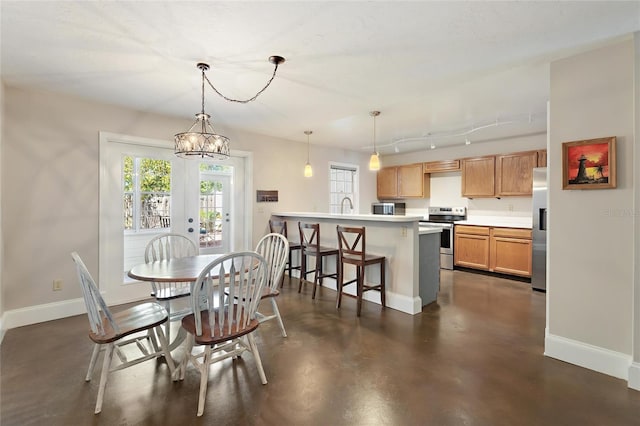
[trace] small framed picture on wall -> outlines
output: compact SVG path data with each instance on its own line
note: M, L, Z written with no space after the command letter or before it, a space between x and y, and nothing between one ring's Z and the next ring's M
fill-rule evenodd
M616 137L607 137L562 143L563 153L562 157L563 175L563 189L609 189L616 188Z

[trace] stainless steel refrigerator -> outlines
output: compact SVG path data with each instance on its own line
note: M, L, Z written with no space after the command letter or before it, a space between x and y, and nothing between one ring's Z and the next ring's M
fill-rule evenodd
M546 291L546 267L547 223L547 168L533 168L533 202L532 223L533 227L532 231L533 237L532 246L532 276L531 281L533 290Z

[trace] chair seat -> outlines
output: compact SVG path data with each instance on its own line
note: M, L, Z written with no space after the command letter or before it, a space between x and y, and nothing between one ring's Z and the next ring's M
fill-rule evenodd
M299 243L289 243L289 249L292 250L298 250L302 248L302 245Z
M344 253L341 259L344 262L352 264L362 264L362 256ZM366 265L374 263L381 262L385 260L385 256L378 255L372 254L365 254L364 259L364 264Z
M263 290L261 297L261 299L275 297L279 296L280 292L276 289L272 289L268 287L265 287Z
M163 288L151 293L151 296L155 298L160 301L166 300L170 300L188 296L191 295L190 286L183 287L169 287Z
M209 323L209 311L200 312L202 320L202 335L196 335L195 319L194 314L187 315L182 320L182 326L186 331L194 336L196 344L201 345L213 345L237 338L250 333L259 327L259 321L256 319L250 320L247 327L238 331L237 324L232 324L229 331L229 321L227 311L224 315L224 322L221 326L217 315L213 331Z
M105 333L104 335L99 335L89 331L89 338L96 343L103 344L113 342L125 336L149 329L149 328L157 326L166 322L168 318L167 311L161 306L156 303L148 302L119 312L113 313L113 317L116 324L121 332L116 333L106 318L102 322Z
M313 245L308 245L302 248L304 252L309 255L319 255L323 256L330 255L339 253L337 248L323 246Z

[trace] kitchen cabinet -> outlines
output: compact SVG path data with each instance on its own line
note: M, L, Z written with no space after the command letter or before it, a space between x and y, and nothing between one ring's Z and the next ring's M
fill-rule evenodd
M547 167L547 150L539 150L538 152L537 150L538 155L537 162L537 167Z
M454 235L454 265L459 266L483 270L489 270L490 266L490 227L456 225Z
M421 198L429 195L429 175L424 175L421 163L383 168L377 173L377 193L378 199L393 198Z
M463 197L472 198L491 197L495 197L495 156L484 156L486 157L468 158L461 160L462 184L461 192Z
M505 274L530 277L532 269L532 233L531 229L461 225L455 225L454 265Z
M525 152L501 155L497 155L495 160L496 170L496 189L495 194L497 197L506 196L531 196L532 192L533 172L533 168L537 167L538 155L535 150L530 152Z
M380 169L377 173L377 195L378 199L397 198L398 194L398 187L397 183L398 177L398 167L386 167Z
M532 231L527 229L503 228L492 228L490 238L490 265L489 270L500 273L530 277L532 270Z
M434 173L445 172L460 171L460 160L442 160L438 161L427 162L423 163L423 169L424 173Z

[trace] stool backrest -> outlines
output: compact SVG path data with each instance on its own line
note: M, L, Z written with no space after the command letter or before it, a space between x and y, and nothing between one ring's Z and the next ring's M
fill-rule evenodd
M353 258L359 258L364 262L366 250L366 238L365 227L344 227L339 225L336 227L339 249L339 256L342 257L346 256Z
M286 239L287 235L287 222L283 220L269 220L269 225L270 233L275 233L282 234Z
M298 222L299 231L300 235L300 242L303 247L318 247L320 243L320 226L317 222L313 224Z

